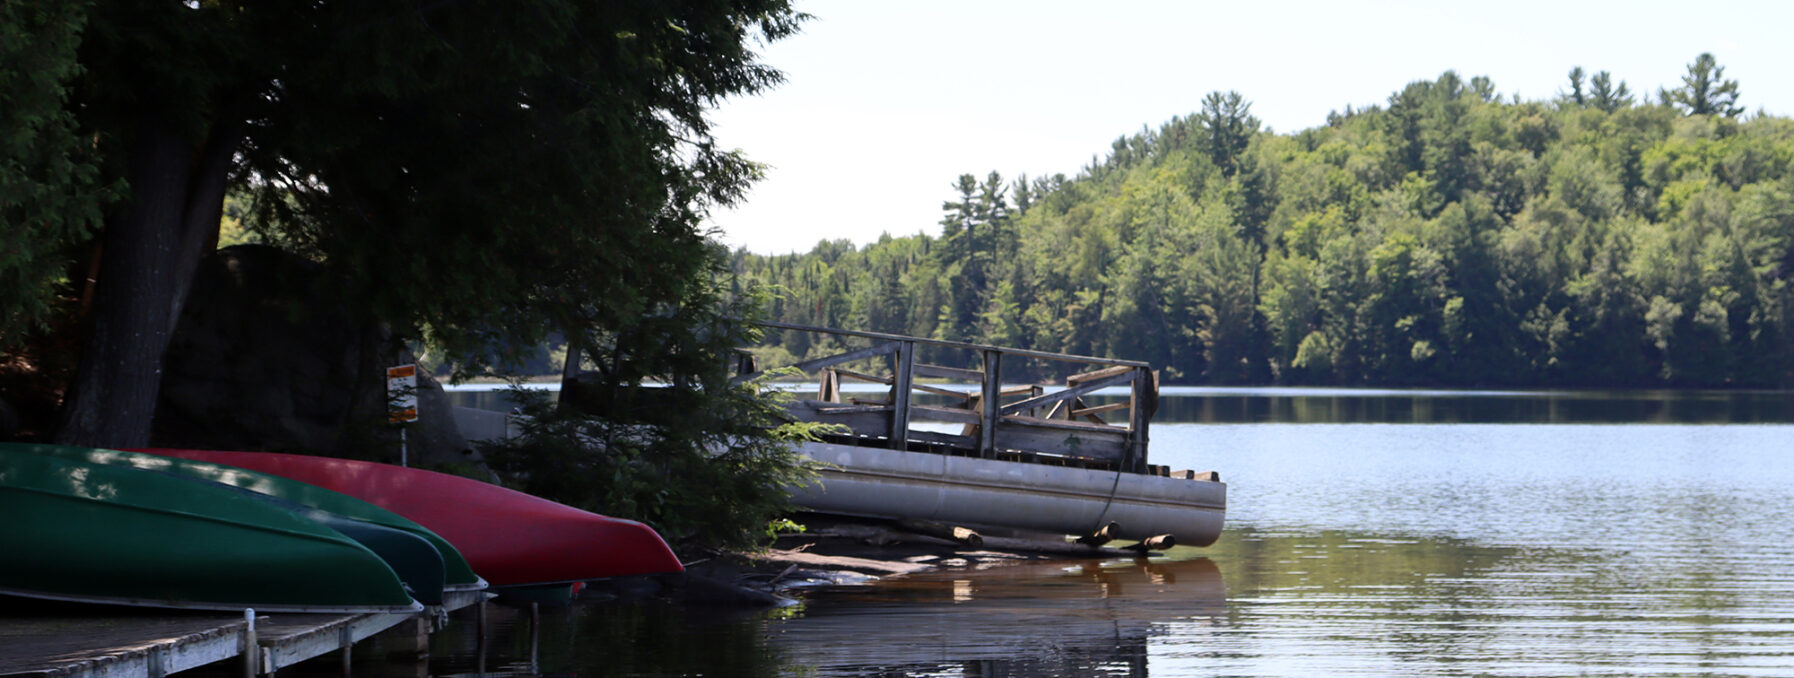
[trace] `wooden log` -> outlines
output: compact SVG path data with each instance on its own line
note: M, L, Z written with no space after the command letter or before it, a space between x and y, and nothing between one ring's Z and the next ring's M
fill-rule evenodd
M822 372L817 401L836 403L841 402L841 396L838 376L834 370L829 369Z
M1102 557L1137 557L1142 554L1119 548L1086 545L1060 538L1029 538L982 535L982 548L987 550L1053 556L1066 556L1079 558ZM877 545L906 542L932 544L940 546L960 546L956 542L936 537L870 525L852 524L841 524L815 531L815 535L858 539ZM918 566L914 569L926 569L926 566Z
M898 521L898 527L904 530L951 541L962 545L979 546L983 544L983 536L968 528L944 524L938 522L915 519L904 519Z
M1028 539L986 536L983 547L989 549L1005 551L1088 558L1093 557L1137 557L1150 554L1142 554L1123 549L1104 546L1091 546L1073 541Z

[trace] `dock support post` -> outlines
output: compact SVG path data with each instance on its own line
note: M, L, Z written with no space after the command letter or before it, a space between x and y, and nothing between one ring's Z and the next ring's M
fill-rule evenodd
M149 650L146 657L146 678L164 678L168 673L169 656L170 650L166 647L156 647Z
M1001 415L1001 374L1002 352L986 348L983 352L983 375L981 399L982 409L982 422L980 427L979 454L981 458L996 458L996 431Z
M890 402L892 406L892 418L890 432L890 449L906 450L910 417L909 407L912 391L915 341L904 341L893 355L893 384Z
M246 624L243 636L243 646L241 650L245 678L256 678L260 673L259 647L255 625L255 613L253 608L245 608L244 616Z
M1146 368L1136 368L1134 372L1130 397L1130 420L1126 456L1120 465L1122 471L1137 473L1146 470L1146 454L1149 438L1150 409L1155 406L1156 390L1152 372Z
M541 627L540 604L532 602L530 606L531 619L530 624L530 645L529 668L531 674L540 674L539 663L539 640Z
M340 654L340 666L342 678L350 678L352 674L352 650L354 642L351 628L347 623L338 628L338 639Z
M476 603L476 622L477 626L476 635L476 671L481 674L486 673L488 612L487 601L483 599Z

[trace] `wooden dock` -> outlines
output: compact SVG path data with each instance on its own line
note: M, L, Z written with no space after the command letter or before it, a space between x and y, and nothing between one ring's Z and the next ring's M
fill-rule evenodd
M241 662L238 674L270 675L286 667L333 652L342 652L346 676L349 652L354 644L382 632L414 623L425 634L442 614L483 602L491 595L483 592L448 592L443 606L415 614L304 614L248 615L78 606L57 606L31 610L19 615L8 609L0 615L0 678L158 678L197 667L233 660Z

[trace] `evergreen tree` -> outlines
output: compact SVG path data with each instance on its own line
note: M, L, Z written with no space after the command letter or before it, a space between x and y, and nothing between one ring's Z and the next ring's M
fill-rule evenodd
M1202 130L1201 145L1213 164L1221 170L1224 176L1231 177L1239 170L1239 162L1252 138L1259 131L1260 121L1249 114L1251 106L1238 91L1221 92L1215 91L1205 96L1197 119Z
M1688 65L1686 74L1682 77L1683 85L1667 93L1667 101L1681 109L1688 115L1715 115L1727 117L1734 117L1742 113L1744 108L1736 104L1738 96L1738 82L1724 79L1724 67L1719 66L1712 53L1701 53L1694 62Z
M1632 105L1633 98L1625 82L1621 81L1617 86L1613 85L1611 75L1608 71L1600 71L1593 76L1591 83L1593 88L1592 95L1592 102L1595 107L1609 113Z
M1570 90L1565 97L1567 101L1577 106L1583 106L1589 104L1584 92L1584 84L1585 72L1581 66L1575 66L1568 74Z

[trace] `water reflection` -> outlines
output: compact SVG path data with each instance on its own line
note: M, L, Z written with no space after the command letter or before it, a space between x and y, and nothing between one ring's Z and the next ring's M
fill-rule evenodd
M794 617L766 622L767 635L787 666L826 675L1146 675L1148 642L1168 622L1208 624L1226 613L1226 590L1220 568L1207 557L1181 561L1060 561L1002 566L980 571L938 571L890 580L876 586L832 591L812 598Z
M1480 540L1394 532L1238 528L1206 549L1173 549L1170 559L1044 562L979 570L943 570L814 593L799 609L749 613L655 604L586 603L544 614L540 648L542 672L584 676L729 675L733 676L1414 675L1787 675L1794 666L1794 572L1789 554L1637 555L1629 550L1587 546L1491 545ZM488 671L527 668L527 616L496 611ZM472 673L471 632L463 623L437 636L431 675Z

